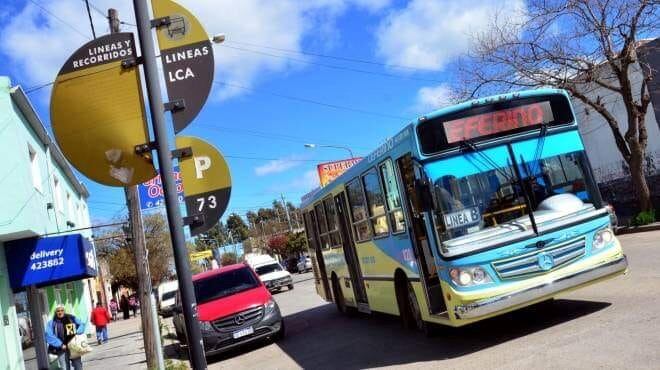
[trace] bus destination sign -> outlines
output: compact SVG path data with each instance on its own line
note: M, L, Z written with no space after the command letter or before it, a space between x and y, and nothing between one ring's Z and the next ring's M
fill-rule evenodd
M444 122L443 125L448 144L510 131L518 129L542 124L554 121L554 118L550 102L544 101L486 113L466 117Z

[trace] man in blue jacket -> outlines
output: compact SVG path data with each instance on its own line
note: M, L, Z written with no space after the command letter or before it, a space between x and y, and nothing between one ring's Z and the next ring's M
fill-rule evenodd
M48 344L48 352L58 356L58 364L60 369L70 370L72 365L75 370L82 370L82 362L80 358L71 359L67 344L78 334L84 334L86 325L74 316L66 313L63 305L58 304L55 310L55 314L52 320L49 320L45 329L46 333L46 340Z

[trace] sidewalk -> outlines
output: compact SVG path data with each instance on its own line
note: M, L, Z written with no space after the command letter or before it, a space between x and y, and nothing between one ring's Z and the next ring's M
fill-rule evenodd
M83 368L86 370L105 370L109 369L122 370L147 369L141 330L141 319L139 316L128 320L121 320L110 323L108 327L109 341L102 345L98 345L95 337L88 339L93 348L93 352L83 357ZM37 369L36 360L33 355L25 359L26 370Z

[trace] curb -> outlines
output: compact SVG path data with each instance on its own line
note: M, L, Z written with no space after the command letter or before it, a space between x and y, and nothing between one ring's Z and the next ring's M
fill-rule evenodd
M654 223L652 224L635 227L630 226L620 227L615 228L614 231L616 235L620 235L627 234L643 232L654 231L660 230L660 223Z

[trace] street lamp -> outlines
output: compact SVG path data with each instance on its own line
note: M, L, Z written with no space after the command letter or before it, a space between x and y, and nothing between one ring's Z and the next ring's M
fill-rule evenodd
M328 145L324 145L308 143L303 145L306 148L315 148L319 147L320 148L333 148L346 150L350 153L350 158L353 159L354 157L353 153L351 149L345 146Z
M226 38L225 34L224 33L220 33L215 35L211 38L212 42L216 44L220 44L224 42Z

